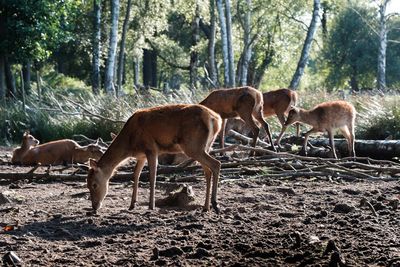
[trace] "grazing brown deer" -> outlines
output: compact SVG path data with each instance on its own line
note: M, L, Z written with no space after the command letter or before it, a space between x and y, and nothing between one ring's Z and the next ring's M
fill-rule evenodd
M337 157L334 145L334 129L339 128L346 139L348 144L349 156L355 156L354 144L355 140L355 134L354 134L356 110L350 103L343 101L332 101L322 103L309 110L305 110L300 108L294 107L289 111L288 117L285 123L286 126L293 124L295 122L302 122L311 125L313 128L306 133L303 148L304 153L306 153L306 147L310 133L321 132L327 131L329 136L330 143L334 157L337 158Z
M12 164L16 164L21 163L21 160L28 151L33 147L39 144L39 141L31 135L30 135L29 131L25 131L23 135L21 146L15 149L12 156L11 161Z
M287 128L285 125L285 115L287 115L291 107L296 105L298 101L298 96L296 92L292 90L283 88L284 89L279 89L263 93L263 99L264 103L263 108L263 112L264 118L269 117L273 115L277 116L281 124L282 128L280 133L276 141L276 145L280 146L280 142L283 135ZM296 128L297 126L296 133L299 137L300 128L300 124L296 122Z
M226 119L239 117L252 129L253 137L252 146L255 147L260 130L254 119L258 121L265 128L273 149L275 150L269 126L263 117L263 97L261 92L249 86L244 86L244 87L225 89L220 89L212 91L200 104L205 106L213 110L219 114L223 120L222 129L220 134L221 140L221 147L224 148L224 142Z
M76 163L86 163L89 158L100 158L103 153L102 151L102 147L97 144L90 144L86 146L81 146L76 142L72 140L68 139L59 140L50 142L39 145L34 146L29 148L25 146L25 150L20 150L19 153L22 153L18 160L12 160L13 163L19 163L25 165L32 165L36 164L47 165L54 165Z
M90 192L93 210L99 210L107 193L109 181L119 163L129 157L135 157L137 161L133 176L134 183L130 209L134 208L138 200L138 189L139 177L147 159L150 175L150 194L149 209L155 209L155 187L158 159L158 155L166 153L183 153L197 161L202 165L206 179L206 196L204 210L210 210L211 175L213 180L211 202L214 209L218 212L217 201L217 190L221 163L207 153L221 128L221 119L218 114L203 106L190 104L182 104L180 105L168 105L140 110L135 112L127 121L120 132L114 139L104 154L98 161L90 160L90 167L87 180L87 186Z

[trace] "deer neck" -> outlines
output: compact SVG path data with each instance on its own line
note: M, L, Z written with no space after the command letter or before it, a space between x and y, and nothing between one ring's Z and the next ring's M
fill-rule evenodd
M98 161L98 165L102 170L105 174L109 174L109 176L111 176L116 167L124 160L129 157L132 153L129 153L129 143L128 145L129 138L123 138L126 136L122 134L119 134L114 140L106 151L103 155Z
M299 109L300 122L302 122L310 125L314 125L314 117L309 110L301 109Z

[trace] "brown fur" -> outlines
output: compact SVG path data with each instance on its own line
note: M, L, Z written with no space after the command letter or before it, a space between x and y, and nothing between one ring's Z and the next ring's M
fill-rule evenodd
M205 106L213 110L219 114L223 120L222 130L220 134L221 138L221 146L224 147L224 140L226 119L239 117L252 129L253 135L253 140L252 145L255 147L260 130L255 121L260 122L265 129L273 147L272 139L268 123L263 119L263 97L261 92L254 88L247 86L243 87L226 89L219 89L211 92L200 104Z
M288 89L282 88L284 89L280 89L263 93L263 99L264 103L263 108L263 114L265 118L275 115L277 116L281 124L282 128L280 133L276 141L276 145L280 145L280 141L287 127L285 125L285 115L287 115L289 111L292 106L296 106L298 101L298 95L295 91ZM297 130L296 132L298 137L299 135L300 127L298 122L296 125Z
M139 177L146 160L150 171L150 195L149 208L154 210L154 196L158 155L166 153L184 153L188 156L200 162L204 169L207 183L204 209L209 211L211 184L211 175L213 181L211 201L214 209L217 210L217 191L220 168L220 162L210 156L208 152L217 135L221 128L221 119L219 115L206 107L200 105L184 104L180 105L169 105L139 110L133 114L98 162L91 160L87 183L91 196L93 210L99 209L107 193L109 180L119 163L130 157L135 157L137 161L133 177L134 184L130 209L134 208L138 200L137 195Z
M287 120L285 124L286 126L296 122L302 122L311 125L313 128L306 133L303 149L306 153L306 146L310 134L316 132L323 132L327 131L329 136L331 146L335 158L337 158L334 146L333 135L334 134L333 130L339 128L346 139L348 144L348 148L350 156L355 156L354 145L355 137L354 133L356 112L354 106L345 101L332 101L321 103L310 110L306 110L299 108L294 108L290 110Z
M59 140L50 142L33 147L26 151L20 160L20 163L24 165L31 165L35 164L48 165L54 165L76 163L86 163L89 158L100 158L102 154L101 147L95 144L93 144L86 146L81 146L73 140L68 139Z
M32 136L32 134L31 136L27 130L23 135L21 146L15 149L12 156L11 161L12 164L16 164L21 163L21 160L29 150L30 149L35 146L39 144L39 141Z

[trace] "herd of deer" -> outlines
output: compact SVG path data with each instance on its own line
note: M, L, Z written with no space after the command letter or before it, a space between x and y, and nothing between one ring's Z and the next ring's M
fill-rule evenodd
M133 189L130 209L134 208L138 200L138 191L139 177L147 160L149 170L150 192L149 208L154 210L155 204L154 194L158 161L158 155L167 154L183 153L200 163L204 171L206 180L206 194L204 210L209 212L210 206L210 194L212 207L218 213L217 198L217 192L221 163L208 153L219 132L223 148L226 119L238 117L243 120L253 133L252 145L255 146L260 130L258 123L265 128L268 137L273 150L275 149L268 123L263 118L276 114L283 128L275 142L278 146L287 126L297 123L297 134L299 134L299 123L306 123L313 127L306 133L303 148L305 153L309 135L315 132L328 132L330 143L334 157L336 158L333 139L334 129L340 129L347 141L350 156L355 156L354 147L354 127L356 111L352 105L344 101L334 101L322 103L309 110L296 107L298 97L296 92L288 89L281 89L263 94L254 88L247 87L214 90L199 104L190 104L168 105L144 109L135 112L129 119L104 153L101 146L94 144L86 146L81 146L74 141L67 139L55 141L39 145L39 141L27 132L24 133L21 147L14 150L11 162L15 164L39 164L46 165L79 162L83 163L89 161L89 170L87 180L87 186L90 192L92 207L96 211L100 208L108 190L109 181L119 164L124 160L130 157L135 157L137 161L133 176Z

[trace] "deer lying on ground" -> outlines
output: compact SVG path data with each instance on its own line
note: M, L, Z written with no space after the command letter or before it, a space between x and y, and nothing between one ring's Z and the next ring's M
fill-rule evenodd
M221 119L218 114L203 106L190 104L169 105L139 110L130 117L104 154L98 161L90 160L90 167L87 180L87 185L91 196L92 206L95 211L99 209L108 191L109 181L119 163L130 157L135 157L137 161L133 176L133 190L131 202L129 209L133 209L138 201L138 189L139 177L147 159L150 175L150 194L149 209L155 209L155 187L158 159L158 155L166 153L184 153L201 164L205 173L206 181L206 196L204 210L208 211L210 207L211 175L213 184L212 188L211 203L216 212L218 212L217 201L217 189L221 163L208 154L212 144L221 128Z
M349 153L350 156L355 156L354 144L355 140L355 134L354 134L356 110L350 103L343 101L333 101L322 103L309 110L305 110L300 108L294 107L290 110L285 125L286 126L290 125L296 122L302 122L311 125L313 128L306 133L302 151L306 154L306 148L308 140L310 134L316 132L322 132L327 131L329 136L330 145L335 159L337 157L334 145L334 129L339 128L341 132L347 140Z
M17 163L21 163L21 160L29 150L30 149L35 146L39 144L39 141L36 139L31 135L30 135L29 131L25 131L23 135L21 146L17 148L13 151L13 154L11 159L11 163L15 164Z
M222 127L220 134L221 140L221 147L224 148L224 142L226 119L239 117L252 129L253 137L252 146L255 147L260 130L254 119L258 121L265 128L273 149L275 150L269 126L263 117L263 97L261 92L251 87L246 86L244 87L225 89L219 89L211 92L200 104L205 106L213 110L219 114L223 120Z
M287 115L292 106L296 106L298 100L298 96L296 92L292 90L288 89L277 89L279 90L270 91L263 94L263 99L264 103L263 108L263 112L264 118L269 117L273 115L277 116L281 124L282 128L280 133L276 141L276 145L280 146L280 142L283 135L287 128L285 125L285 114ZM300 128L300 124L296 122L296 128L297 126L296 133L299 137Z
M100 158L103 153L102 151L102 147L96 144L92 144L85 146L81 146L76 142L72 140L68 139L59 140L50 142L28 148L26 145L24 150L19 150L19 153L21 153L21 157L17 160L12 160L12 163L19 163L25 165L32 165L36 164L47 165L57 165L61 164L82 163L86 163L89 158Z

